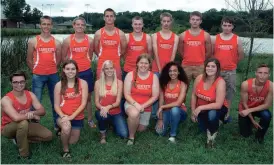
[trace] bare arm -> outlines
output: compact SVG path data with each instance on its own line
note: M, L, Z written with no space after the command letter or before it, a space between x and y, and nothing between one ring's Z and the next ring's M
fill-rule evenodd
M147 44L148 54L151 55L153 54L152 45L152 40L150 35L148 34L146 34Z
M212 55L212 49L211 38L209 34L210 33L205 32L205 47L206 51L205 49L206 53L206 59L211 57Z
M124 32L120 30L119 35L120 35L121 43L121 56L123 57L124 56L126 51L127 45L126 37Z
M146 108L150 106L158 99L159 95L159 80L157 76L151 72L151 75L152 73L154 77L153 78L152 91L152 95L150 99L142 105L145 109Z
M212 36L214 37L211 37L212 51L212 56L215 56L214 52L215 54L215 46L216 36Z
M101 30L100 30L96 31L96 32L94 36L94 51L97 56L99 55L99 44L101 36Z
M179 39L178 49L180 54L183 60L184 52L184 40L185 32L184 32L180 34Z
M89 39L89 45L90 43L89 52L89 57L92 62L93 57L94 47L93 40L90 36Z
M238 36L237 40L238 38L238 61L242 61L240 60L244 59L244 52L242 44L242 42Z
M35 50L36 40L36 38L33 38L28 41L27 58L27 64L29 68L31 71L32 73L33 67L33 54Z
M100 97L99 93L100 89L100 84L98 83L100 83L98 79L95 83L94 90L95 103L95 107L96 105L97 109L101 109L102 104L101 106L100 102Z
M177 51L178 48L179 38L176 34L175 36L174 45L171 58L170 61L174 61Z
M32 105L35 110L33 114L36 115L40 116L44 116L46 113L45 109L44 108L39 101L34 93L30 92L32 100Z
M184 100L186 95L187 85L183 83L182 83L180 88L181 88L179 97L178 98L176 101L169 104L162 105L161 108L165 109L169 109L175 107L180 107L182 104Z
M195 80L193 85L191 99L191 106L192 114L196 108L196 104L197 100L196 94L195 94L197 86L202 77L202 75L199 75Z
M126 100L129 104L134 104L132 103L136 102L131 96L131 91L132 83L133 79L132 81L133 74L132 76L133 72L129 72L126 76L124 82L124 96Z
M118 87L117 91L118 91L116 99L116 102L112 104L112 108L115 108L120 106L121 98L122 98L123 86L123 82L120 80L118 80Z
M159 72L161 72L160 61L159 61L157 43L157 37L156 33L152 35L152 44L154 55L154 59L159 70Z
M62 56L62 46L60 42L60 40L59 42L56 38L55 40L56 48L56 65L59 66L61 62Z
M64 61L67 59L68 59L68 52L70 45L70 37L68 37L63 41L62 48L62 56L61 60Z
M240 94L241 98L241 103L243 107L243 109L241 110L240 108L239 111L240 111L247 109L248 109L247 103L248 99L248 83L249 82L245 81L241 84L241 90ZM250 114L248 114L248 116L253 123L254 121L254 119L252 115Z
M61 99L60 101L61 93L61 81L60 81L55 85L54 92L54 108L57 114L61 117L65 115L62 111L60 107L61 101L60 103Z

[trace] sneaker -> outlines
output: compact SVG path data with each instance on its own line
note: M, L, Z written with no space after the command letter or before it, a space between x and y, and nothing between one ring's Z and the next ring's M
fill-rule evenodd
M12 141L15 145L17 145L17 141L16 138L13 138Z
M174 143L175 145L176 141L175 137L170 137L168 140L172 143Z
M89 120L88 123L88 125L92 128L96 128L96 125L93 120Z
M127 144L128 146L133 145L134 145L134 139L128 139Z

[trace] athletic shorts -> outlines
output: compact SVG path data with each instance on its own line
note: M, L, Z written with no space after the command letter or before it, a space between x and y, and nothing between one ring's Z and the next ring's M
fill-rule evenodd
M188 78L188 79L190 83L192 79L195 80L198 75L202 74L204 69L204 65L193 66L189 66L183 65L182 66Z
M236 91L236 70L231 70L233 71L221 71L221 75L224 80L225 80L226 84L226 99L230 101L232 101L234 95Z
M144 126L148 126L149 124L151 113L152 112L144 112L140 113L140 119L139 124L143 125ZM126 101L124 105L125 109L125 112L130 106L134 106L130 104Z
M94 82L93 78L93 74L91 70L92 69L88 69L88 70L80 72L79 73L79 78L84 80L86 81L88 85L88 90L90 94L93 90L94 86L93 87L94 83L92 82Z

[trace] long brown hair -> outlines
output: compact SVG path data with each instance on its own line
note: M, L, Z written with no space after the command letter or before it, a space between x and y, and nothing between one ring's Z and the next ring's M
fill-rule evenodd
M149 64L149 70L151 70L152 66L152 60L150 56L151 55L149 55L145 53L143 54L142 54L139 56L138 57L136 61L136 69L134 73L133 79L134 79L132 83L133 83L134 87L136 87L136 82L138 71L138 65L137 65L140 60L143 59L143 58L148 60Z
M68 82L67 77L63 70L64 70L66 65L71 64L73 64L76 68L76 73L74 87L75 94L78 94L79 93L79 89L78 74L79 71L77 63L73 60L69 59L69 60L64 61L62 68L61 75L61 94L64 95L66 91L66 90L68 87Z
M204 81L207 77L206 71L206 67L209 62L214 62L215 63L217 67L217 71L215 77L215 81L219 76L220 78L220 75L221 69L219 60L215 58L208 58L204 63L203 80L204 78Z

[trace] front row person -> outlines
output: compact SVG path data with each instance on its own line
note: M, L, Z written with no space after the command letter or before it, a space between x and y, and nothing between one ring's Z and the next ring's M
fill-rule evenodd
M273 102L273 83L269 79L270 73L270 69L267 65L263 64L258 66L255 73L256 77L255 78L251 78L245 81L241 85L241 100L239 104L239 122L240 134L245 137L251 136L252 132L252 124L257 130L255 136L256 142L263 143L265 135L268 129L272 116L270 111L268 110ZM259 124L254 118L255 116L260 118Z
M33 119L36 120L40 120L40 117L46 114L44 107L40 103L35 95L31 92L25 89L26 81L26 77L25 73L20 71L15 73L10 77L10 81L12 85L13 90L4 96L1 101L2 107L1 134L8 138L13 138L16 140L19 151L20 157L25 158L29 158L30 154L29 147L29 141L35 142L40 141L48 141L52 140L52 132L40 124L33 122L29 121ZM30 110L32 106L35 110L31 111Z
M100 79L95 82L95 104L98 110L95 114L99 124L99 128L101 136L100 143L102 144L106 143L106 131L109 121L111 122L117 135L121 137L122 138L127 138L128 136L128 130L126 122L122 114L121 113L120 107L120 103L122 95L123 84L121 80L117 79L116 71L114 68L113 62L109 60L106 60L102 65Z
M151 67L151 58L146 54L142 54L137 58L136 65L136 70L128 73L126 76L124 83L124 95L126 100L125 105L125 110L128 117L129 141L128 139L127 145L133 145L136 131L144 131L149 124L150 117L151 113L151 105L158 99L159 93L159 81L157 76L153 72L149 71Z
M169 62L163 67L162 72L160 78L160 85L161 89L159 101L159 108L157 113L158 119L156 126L156 132L161 135L166 135L169 125L170 127L170 136L168 140L173 143L176 143L176 137L178 130L179 123L185 120L187 116L187 111L186 107L184 103L187 90L188 86L188 79L186 74L180 64L173 62Z
M192 114L191 118L193 122L198 122L201 130L207 132L207 138L206 147L210 148L214 147L214 143L217 133L219 125L219 118L223 121L225 116L227 112L227 102L225 101L225 97L226 91L225 82L220 76L220 64L218 60L214 58L210 58L205 61L204 66L204 73L196 78L194 82L191 100L191 104Z
M57 123L61 130L61 139L63 147L63 152L62 157L69 158L71 157L69 150L69 144L75 144L79 140L80 134L80 130L83 126L84 116L84 110L87 103L88 95L88 86L86 81L78 78L78 66L74 60L66 60L63 64L61 76L61 80L56 85L54 91L54 103L55 103L54 107L56 112L59 116L57 119Z

